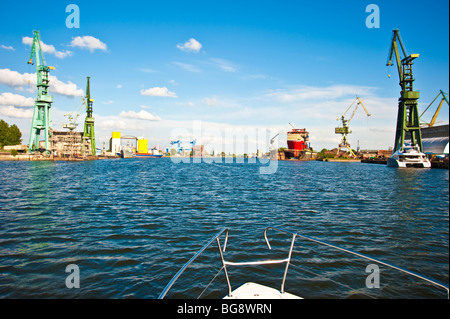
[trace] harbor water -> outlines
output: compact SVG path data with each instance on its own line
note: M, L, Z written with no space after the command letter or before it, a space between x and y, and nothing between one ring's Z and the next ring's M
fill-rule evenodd
M261 174L259 163L174 163L170 158L152 159L133 158L75 162L0 162L0 298L157 298L172 277L208 240L224 227L230 228L225 259L235 262L287 258L291 236L272 230L268 233L273 250L268 250L263 235L266 226L275 226L359 252L426 276L448 285L449 261L449 171L440 169L397 169L375 164L280 161L274 174ZM379 265L379 285L374 287L367 284L371 274L367 269L372 262L297 238L284 290L306 298L447 298L446 290L436 289L420 280L384 266ZM215 242L178 280L168 294L166 298L222 298L228 291ZM228 268L232 288L250 281L280 288L285 264ZM65 268L74 264L79 270L79 287L68 288L67 280L73 273Z

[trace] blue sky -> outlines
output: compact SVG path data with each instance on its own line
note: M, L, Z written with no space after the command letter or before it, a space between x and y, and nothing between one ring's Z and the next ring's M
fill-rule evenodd
M311 146L317 149L336 147L341 137L333 133L339 118L358 95L362 98L371 116L367 117L362 109L358 110L351 124L352 133L349 138L355 148L358 139L362 149L386 149L393 145L399 92L398 77L395 67L385 67L393 29L399 28L408 52L421 54L414 66L416 79L415 88L420 91L419 109L424 110L441 89L449 92L449 45L448 40L449 12L448 1L200 1L131 1L123 2L89 1L48 1L38 8L34 1L1 3L0 36L0 117L11 124L16 123L23 133L23 144L28 142L34 86L25 82L35 71L34 66L27 65L31 48L26 38L33 36L33 30L39 30L42 42L50 46L45 54L46 64L54 67L54 101L52 108L54 127L59 130L68 119L62 115L77 109L86 86L86 76L91 76L91 94L93 98L97 145L108 141L112 131L120 131L124 135L141 135L149 139L149 144L167 148L171 139L196 140L211 150L232 144L230 136L246 133L253 142L244 152L255 152L257 147L265 150L272 133L279 132L278 146L286 146L286 135L291 123L310 132ZM80 28L66 28L66 6L76 2L80 11ZM380 11L380 28L367 28L365 21L367 17L366 5L377 4ZM437 120L448 124L448 107L444 106ZM424 116L429 120L438 104ZM84 117L82 112L79 119L81 131Z

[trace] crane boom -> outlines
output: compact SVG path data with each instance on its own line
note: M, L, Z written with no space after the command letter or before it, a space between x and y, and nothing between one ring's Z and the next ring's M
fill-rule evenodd
M363 103L361 99L357 96L355 101L351 104L353 105L356 100L357 102L358 100L357 105L354 110L349 120L348 119L348 123L349 125L354 116L357 110L359 105L361 105L366 113L368 115L366 116L371 116L371 114L369 114Z
M397 29L393 31L393 36L391 41L391 45L389 53L388 60L386 66L391 66L393 65L392 61L392 57L395 53L395 57L400 81L402 81L403 77L401 58L399 51L398 45L399 43L404 57L408 56L408 54L402 40L398 29Z
M442 96L442 98L430 122L429 124L428 122L428 127L430 127L434 126L435 123L438 115L440 111L444 101L449 105L449 103L447 99L448 93L446 93L441 90L440 91L436 97L434 99L422 113L419 118L421 118L424 114L429 108L436 100L441 94Z

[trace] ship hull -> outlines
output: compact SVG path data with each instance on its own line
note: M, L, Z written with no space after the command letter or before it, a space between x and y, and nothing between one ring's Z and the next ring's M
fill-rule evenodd
M289 140L287 141L288 149L297 150L302 150L306 148L304 141L297 141Z
M142 158L159 158L163 156L160 154L143 153L142 153L137 153L136 152L135 157Z

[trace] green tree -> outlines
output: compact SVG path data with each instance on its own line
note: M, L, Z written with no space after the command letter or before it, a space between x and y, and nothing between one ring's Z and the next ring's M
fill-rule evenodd
M7 138L7 134L9 129L9 125L4 120L0 120L0 148L2 148L5 144L6 146Z
M327 152L327 150L328 149L324 148L319 152L318 151L318 156L323 157L325 156L325 152Z
M9 127L8 138L9 145L20 145L22 141L21 136L22 138L22 134L20 130L15 123Z
M22 138L21 140L22 134L18 127L14 124L10 126L9 125L8 123L3 120L0 120L0 147L2 147L6 145L17 145L21 144L22 140Z

